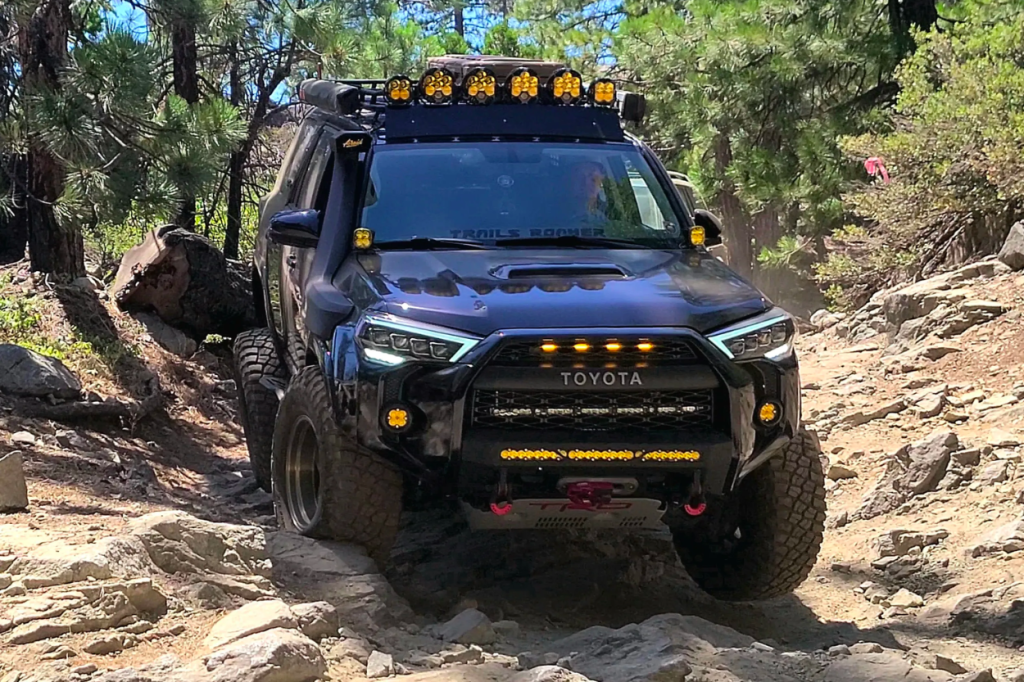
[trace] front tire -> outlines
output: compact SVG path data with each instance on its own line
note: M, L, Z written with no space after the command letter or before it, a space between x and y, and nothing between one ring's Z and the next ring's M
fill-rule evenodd
M287 371L280 359L270 329L261 328L245 331L236 336L233 347L236 387L240 410L239 414L245 436L252 470L257 483L267 492L271 492L271 454L274 428L279 402L276 392L260 383L263 377L287 379Z
M736 490L717 509L709 508L706 521L695 527L674 529L673 536L677 551L686 570L702 589L717 598L729 601L763 600L790 593L806 579L816 560L823 538L826 510L824 475L817 441L802 429L785 448L759 469L747 476Z
M273 466L275 507L280 527L306 536L331 539L355 543L365 547L369 555L382 565L387 561L398 530L402 504L402 478L399 472L375 455L360 448L342 433L336 422L326 384L319 367L306 367L292 378L279 409L273 444Z

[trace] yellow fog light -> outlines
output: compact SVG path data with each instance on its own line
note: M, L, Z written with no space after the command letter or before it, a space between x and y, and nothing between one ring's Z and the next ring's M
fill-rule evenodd
M389 104L397 106L403 105L411 103L413 90L413 85L411 79L403 75L397 75L387 80L384 87L384 95Z
M367 228L356 228L353 233L353 244L354 248L364 250L372 247L374 235L373 231Z
M420 80L419 91L420 98L427 104L449 104L452 100L454 89L454 78L451 72L442 68L427 69Z
M518 68L511 72L508 78L508 90L514 100L523 104L528 103L537 97L539 92L539 80L537 74L529 68Z
M614 82L609 79L597 79L590 85L589 95L591 102L596 105L603 106L611 106L615 104L616 96L616 90Z
M762 404L758 411L758 418L763 425L769 426L775 424L781 418L782 412L781 406L777 403L769 401Z
M582 95L582 78L578 72L570 69L560 69L554 73L548 82L548 89L555 103L570 105L578 102Z
M401 406L390 406L383 411L383 421L389 430L396 432L402 432L407 430L411 427L413 420L409 410Z
M690 241L693 246L700 246L704 245L706 236L704 228L699 226L695 226L690 229Z
M488 104L494 101L497 83L494 73L488 69L478 68L469 72L463 79L462 89L468 102L474 104Z

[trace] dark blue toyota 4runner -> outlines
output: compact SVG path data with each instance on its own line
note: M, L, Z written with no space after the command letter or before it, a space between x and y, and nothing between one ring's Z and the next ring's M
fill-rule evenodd
M234 342L240 397L252 467L262 486L273 491L280 524L298 533L359 543L386 562L406 503L450 505L475 529L670 529L683 565L706 591L725 600L763 599L789 592L805 579L820 549L825 515L824 481L817 442L801 428L799 379L792 318L706 250L722 238L716 217L687 203L650 149L623 128L643 116L644 98L602 78L586 84L580 74L559 64L488 57L449 57L433 60L421 78L396 76L384 81L303 81L298 95L307 110L272 192L262 202L252 290L265 328L245 332Z

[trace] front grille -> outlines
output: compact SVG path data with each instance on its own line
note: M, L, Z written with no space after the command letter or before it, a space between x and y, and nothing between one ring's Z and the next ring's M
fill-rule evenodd
M600 366L614 364L619 367L631 367L643 363L652 366L666 366L692 364L699 358L689 340L676 337L602 337L559 338L528 340L513 340L505 343L488 365L502 367L573 366L584 361L590 366ZM557 346L557 350L546 352L541 347L547 342ZM588 347L585 352L576 351L573 346L577 343L585 343ZM619 349L614 351L608 350L608 343L618 344ZM642 351L637 347L643 344L650 344L650 350Z
M487 428L552 430L561 429L588 431L632 431L665 430L711 425L713 418L713 390L629 392L616 393L491 390L476 390L473 399L472 419L475 426Z

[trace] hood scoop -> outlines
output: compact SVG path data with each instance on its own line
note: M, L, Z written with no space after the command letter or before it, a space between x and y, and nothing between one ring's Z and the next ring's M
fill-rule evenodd
M630 275L618 265L612 264L523 264L521 265L507 265L499 267L492 271L493 276L500 279L515 280L539 278L568 277L596 277L624 279Z

